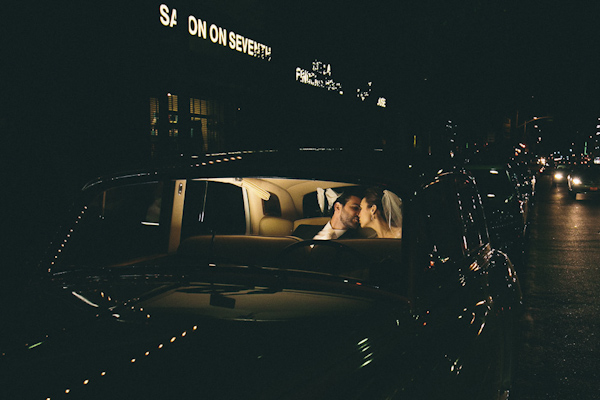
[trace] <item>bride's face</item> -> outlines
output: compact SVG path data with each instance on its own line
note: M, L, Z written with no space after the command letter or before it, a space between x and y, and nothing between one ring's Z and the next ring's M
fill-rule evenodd
M370 208L367 203L365 198L363 198L360 205L361 206L361 210L359 214L359 218L360 224L361 227L365 227L367 226L372 222L371 211L372 205Z

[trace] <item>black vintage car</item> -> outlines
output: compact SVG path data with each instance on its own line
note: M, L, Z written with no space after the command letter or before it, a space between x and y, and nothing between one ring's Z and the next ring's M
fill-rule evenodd
M12 323L3 333L0 352L3 371L2 398L39 399L83 398L170 399L198 398L215 399L505 399L510 391L517 320L521 302L520 283L509 259L490 245L479 194L471 177L456 168L421 168L380 151L356 153L327 149L307 149L294 152L231 152L192 158L184 165L119 174L95 180L84 187L73 214L40 266L45 278L33 281L10 310ZM402 203L402 237L375 239L366 227L358 238L333 240L303 240L295 235L300 226L324 225L335 194L375 185L397 194Z

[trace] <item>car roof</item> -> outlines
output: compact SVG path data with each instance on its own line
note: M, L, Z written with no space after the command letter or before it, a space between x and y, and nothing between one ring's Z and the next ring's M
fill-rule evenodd
M401 185L410 188L414 188L431 180L433 176L455 169L451 163L434 161L427 159L411 160L397 153L379 149L369 150L362 150L335 148L303 148L294 150L266 150L221 152L181 158L175 162L152 167L142 168L111 174L94 179L82 187L84 191L143 181L153 181L163 179L188 179L208 177L272 177L327 180L358 183L363 182Z

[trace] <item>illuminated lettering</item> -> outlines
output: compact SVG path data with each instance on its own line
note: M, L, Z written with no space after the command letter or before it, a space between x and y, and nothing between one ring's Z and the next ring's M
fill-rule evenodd
M176 25L177 25L177 13L176 9L171 10L171 14L169 16L169 7L165 4L161 4L159 8L160 16L160 22L165 26L172 27Z
M227 30L218 26L214 24L211 24L209 31L210 40L214 43L217 44L222 44L223 46L227 46Z
M241 52L241 48L242 36L238 34L236 34L236 45L235 50L238 50L236 51Z
M206 21L202 21L199 25L199 28L202 33L202 38L206 39L207 37L207 26Z
M331 76L331 65L329 64L325 64L320 61L315 60L313 63L312 70L317 73L326 76Z
M193 36L197 35L198 37L202 37L203 39L207 39L207 26L206 22L196 18L191 15L188 18L188 32Z
M248 55L252 57L264 59L270 62L272 49L270 47L237 33L228 30L213 23L207 28L208 22L189 14L187 27L189 35L204 39L209 38L212 43L219 44L229 48ZM177 25L177 9L171 9L165 4L161 4L159 8L160 18L160 22L165 26L172 27Z
M210 38L213 43L217 44L222 44L223 46L227 46L227 30L223 28L219 27L214 24L212 24L209 29Z
M210 28L209 29L210 39L213 43L217 43L219 38L218 32L218 28L215 24L211 24Z
M234 32L230 30L228 45L230 49L235 50L242 53L247 54L253 57L257 57L266 58L270 60L271 48Z
M224 46L228 45L227 44L227 30L223 28L219 27L219 44L221 44Z
M196 18L191 15L189 16L188 17L188 33L191 35L196 35L198 31L198 24Z
M357 89L357 97L364 101L370 96L372 89L371 90L372 82L368 82L368 89L366 90Z
M160 16L160 21L164 26L168 26L170 22L169 12L169 8L165 4L161 4L159 8Z
M236 36L235 32L231 31L230 30L229 37L229 45L230 49L235 50L236 44Z
M385 108L386 106L386 99L382 97L381 96L378 100L377 105L378 106Z
M308 71L299 67L296 68L296 81L308 85L325 89L328 91L336 91L340 94L343 94L341 83L336 82L331 78L332 72L331 65L322 63L322 62L315 60L312 64L312 71Z
M312 86L323 88L324 85L322 80L316 78L316 73L305 70L297 66L296 71L296 80L301 83L306 84Z

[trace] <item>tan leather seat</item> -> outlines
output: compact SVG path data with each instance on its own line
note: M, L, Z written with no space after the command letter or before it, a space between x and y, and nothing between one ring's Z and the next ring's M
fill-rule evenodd
M291 236L294 226L293 222L289 220L282 218L270 216L266 216L261 219L259 226L259 236Z
M330 219L330 217L315 217L311 218L306 218L295 220L293 223L293 229L295 230L298 226L303 225L317 225L324 226Z

